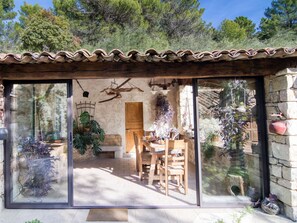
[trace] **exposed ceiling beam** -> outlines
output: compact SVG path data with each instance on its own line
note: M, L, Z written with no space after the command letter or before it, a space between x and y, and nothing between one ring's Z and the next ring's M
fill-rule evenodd
M129 63L123 62L77 62L73 63L37 64L21 64L1 65L0 68L0 76L2 79L19 80L28 80L79 79L106 78L176 78L203 78L216 77L239 76L264 76L274 74L283 69L297 67L297 58L278 58L276 59L260 59L231 61L211 62L202 62L168 63L158 62L154 63L142 62Z

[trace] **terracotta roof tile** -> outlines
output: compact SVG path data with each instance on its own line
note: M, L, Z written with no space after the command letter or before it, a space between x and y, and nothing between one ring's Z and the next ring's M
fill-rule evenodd
M176 51L168 50L161 52L159 52L154 49L148 49L143 53L136 50L132 50L125 54L125 53L118 49L114 49L108 53L102 49L97 49L91 53L84 49L79 50L75 52L62 51L55 53L44 52L40 53L34 53L26 52L22 54L0 53L0 64L25 64L44 63L89 62L167 62L201 62L208 61L212 62L221 61L244 60L270 58L297 57L297 48L267 48L263 49L248 49L246 50L242 49L238 50L232 49L233 50L210 51L194 52L191 50L182 50Z

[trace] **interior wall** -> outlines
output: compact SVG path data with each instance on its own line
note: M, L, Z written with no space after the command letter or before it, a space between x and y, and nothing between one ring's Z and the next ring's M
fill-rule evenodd
M143 90L145 92L141 92L137 90L133 90L130 92L121 92L122 97L114 99L110 101L102 103L98 102L112 97L114 95L108 95L104 92L100 92L105 88L110 87L111 83L115 79L93 79L79 80L80 83L84 90L89 92L89 97L85 98L82 94L83 92L75 80L73 83L73 95L74 117L77 115L76 110L75 103L83 102L87 101L88 102L96 103L95 118L104 130L106 134L121 134L123 145L125 145L125 102L143 102L144 130L152 130L155 117L155 107L157 94L152 94L148 84L151 79L139 78L134 78L122 87L129 88L129 83ZM167 95L168 99L174 110L174 116L173 125L177 128L177 87L170 89ZM116 79L116 83L119 85L127 79L122 78L120 79Z

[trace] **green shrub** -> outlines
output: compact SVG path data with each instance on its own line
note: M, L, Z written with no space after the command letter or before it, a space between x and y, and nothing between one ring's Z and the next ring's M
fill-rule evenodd
M33 220L24 222L27 223L42 223L40 220L36 219Z

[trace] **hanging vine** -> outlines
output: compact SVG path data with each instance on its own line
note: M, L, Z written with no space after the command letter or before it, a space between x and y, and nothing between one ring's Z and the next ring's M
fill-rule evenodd
M154 124L157 135L161 138L168 138L171 130L172 121L174 113L173 109L168 100L167 96L162 94L158 94L156 100L156 116Z
M219 105L215 107L214 111L215 115L219 120L220 124L222 127L220 134L223 140L224 144L222 151L222 155L226 154L230 155L231 166L228 172L233 174L240 175L247 178L247 174L244 156L244 147L247 140L246 129L248 124L251 120L252 113L251 108L251 97L249 97L248 90L247 81L243 80L234 80L228 82L224 87L223 91L220 94L221 101Z

